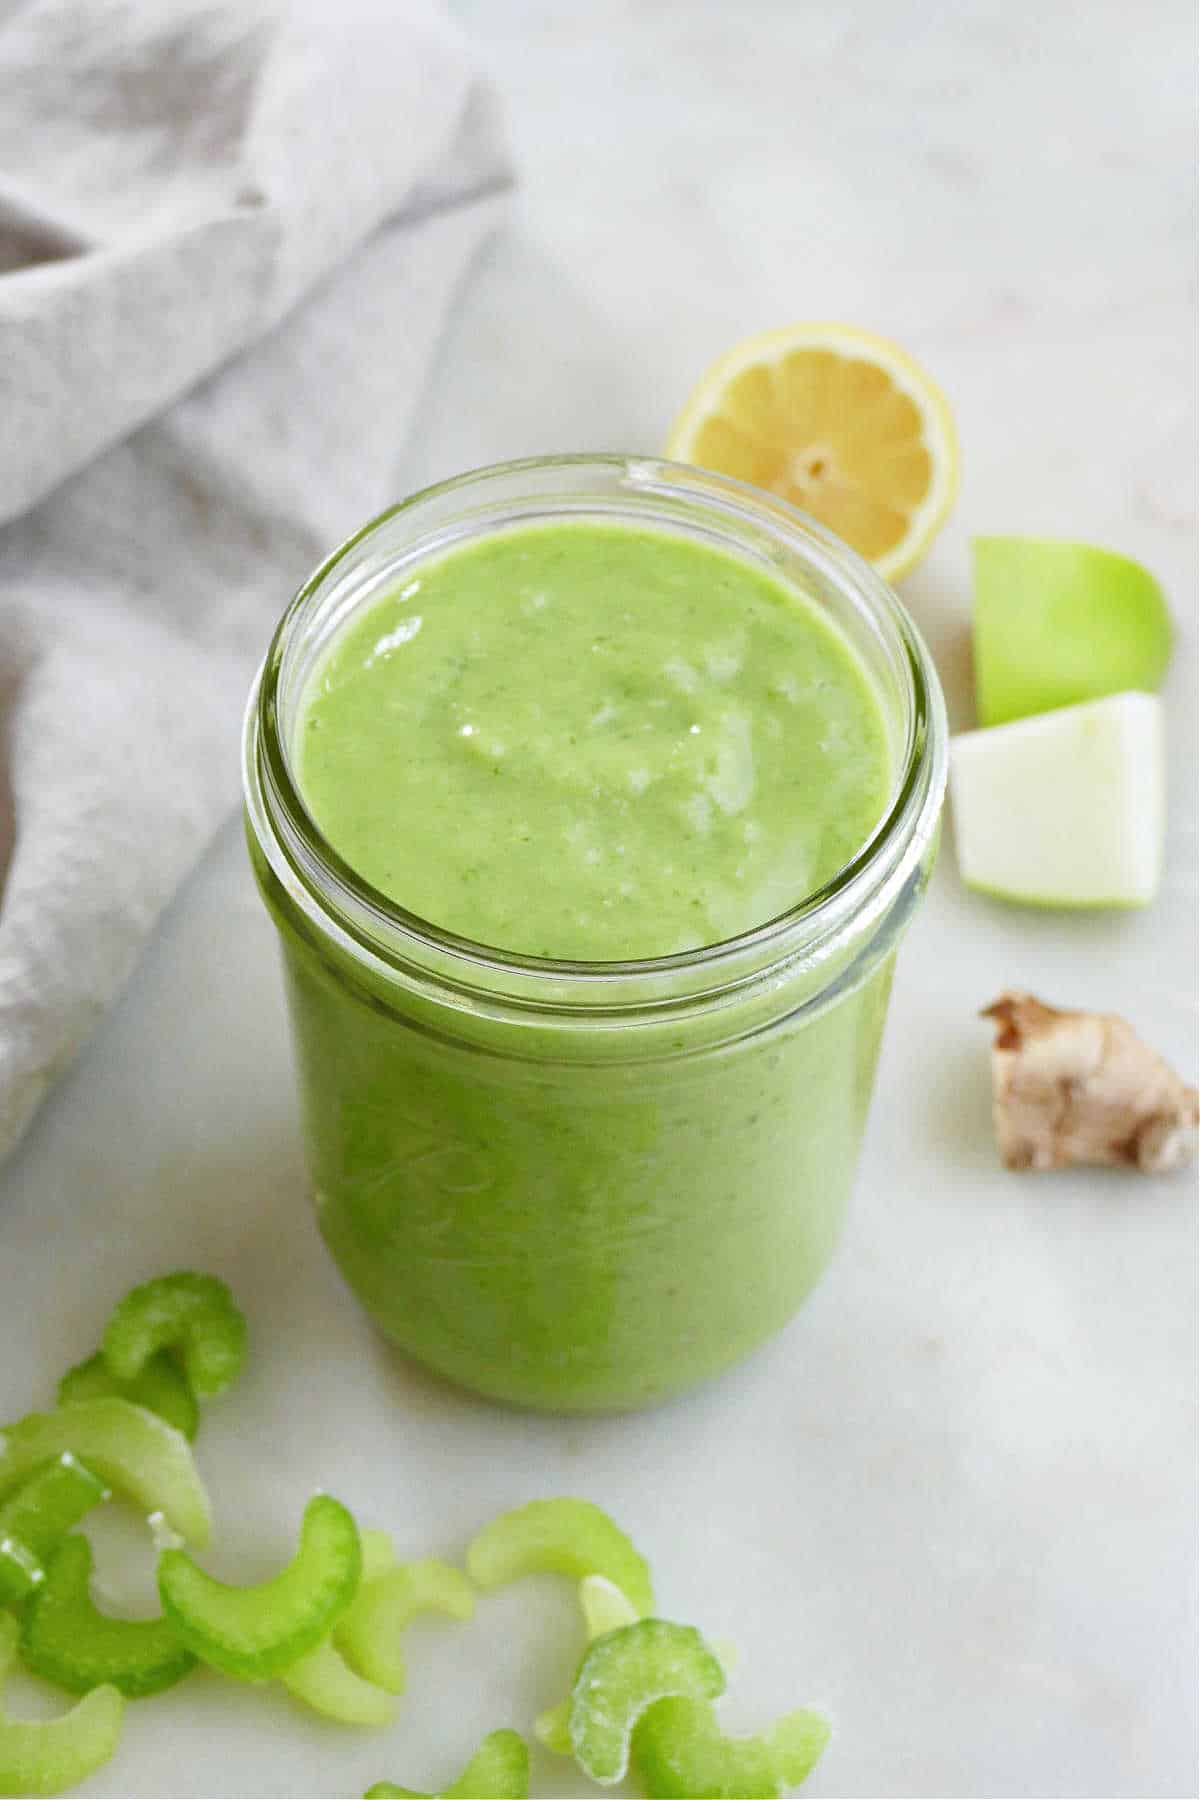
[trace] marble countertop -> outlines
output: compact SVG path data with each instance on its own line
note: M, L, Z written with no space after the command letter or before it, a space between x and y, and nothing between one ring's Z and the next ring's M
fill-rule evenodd
M89 1351L112 1298L138 1274L189 1263L223 1272L248 1302L256 1348L247 1380L206 1422L200 1448L224 1552L260 1569L284 1553L306 1494L327 1485L413 1554L455 1554L491 1512L537 1493L583 1492L627 1522L655 1562L663 1607L742 1647L728 1718L744 1730L805 1699L829 1708L837 1735L806 1791L816 1796L1180 1796L1196 1793L1196 1201L1190 1178L1143 1182L1105 1173L1018 1179L999 1168L990 1136L987 1031L975 1013L1005 985L1124 1013L1185 1072L1195 1075L1196 668L1192 18L1181 0L1130 11L1122 0L1023 8L988 0L958 8L866 0L841 8L754 3L466 0L458 7L507 89L523 186L459 308L397 480L406 488L484 461L553 449L653 449L706 363L740 336L799 317L846 319L894 336L929 364L952 398L963 440L963 490L952 524L903 594L938 659L955 725L970 723L968 537L975 532L1042 532L1103 542L1145 560L1170 592L1180 636L1167 694L1172 749L1169 854L1163 895L1145 914L1087 917L1003 909L963 891L948 853L902 957L851 1226L832 1272L792 1328L750 1364L699 1395L645 1417L597 1422L519 1418L447 1390L386 1353L345 1296L309 1224L273 942L232 823L164 924L125 998L52 1099L2 1180L0 1417L50 1398L57 1371ZM490 1601L473 1628L415 1628L410 1693L396 1727L376 1739L303 1718L280 1691L235 1690L205 1678L132 1710L120 1757L85 1790L97 1795L352 1795L382 1776L423 1787L448 1779L487 1728L524 1723L554 1698L577 1631L567 1599L549 1583ZM564 1766L538 1759L535 1793L574 1793Z

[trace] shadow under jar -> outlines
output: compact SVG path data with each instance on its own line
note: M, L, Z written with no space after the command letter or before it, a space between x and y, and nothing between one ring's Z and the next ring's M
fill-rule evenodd
M384 1333L421 1362L473 1390L516 1405L562 1412L634 1408L697 1384L748 1354L788 1321L826 1266L843 1221L873 1080L897 944L923 894L934 855L947 758L944 706L928 654L895 596L852 551L792 508L744 485L661 461L613 457L537 459L476 472L418 494L367 526L318 569L283 616L249 701L244 764L249 845L257 877L282 943L311 1179L321 1232L350 1286ZM297 737L314 672L363 613L465 545L561 520L630 528L696 543L764 573L833 626L873 690L889 747L891 788L875 832L824 885L725 941L637 961L569 961L487 947L404 910L342 860L305 805Z

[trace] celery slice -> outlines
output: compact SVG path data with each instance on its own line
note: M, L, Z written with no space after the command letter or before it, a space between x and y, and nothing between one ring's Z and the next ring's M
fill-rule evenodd
M298 1551L288 1567L272 1580L245 1588L223 1584L202 1570L184 1550L166 1550L159 1561L159 1587L164 1609L182 1642L204 1661L240 1679L255 1681L280 1675L319 1644L350 1603L359 1584L362 1558L357 1526L347 1509L330 1496L321 1495L310 1501L303 1518Z
M376 1783L367 1792L364 1800L529 1800L529 1751L519 1734L511 1730L499 1730L489 1735L457 1781L433 1796L385 1782Z
M132 1290L116 1307L105 1330L102 1353L110 1370L121 1382L133 1381L157 1351L170 1347L178 1352L193 1393L200 1398L213 1397L231 1384L242 1370L246 1346L247 1324L225 1283L214 1277L183 1270L148 1282Z
M455 1567L432 1559L396 1566L370 1582L365 1582L334 1631L335 1643L362 1677L396 1695L405 1691L406 1667L401 1641L402 1632L418 1613L435 1611L462 1621L471 1618L476 1600L468 1579Z
M367 1727L381 1727L393 1722L396 1712L396 1702L392 1694L356 1674L333 1642L327 1638L285 1670L280 1678L288 1690L318 1713L344 1724Z
M579 1598L589 1645L608 1632L636 1622L638 1614L626 1597L613 1583L600 1576L588 1576L579 1584ZM569 1756L573 1753L570 1732L571 1701L569 1696L564 1701L538 1715L534 1725L534 1734L543 1745L554 1754Z
M380 1530L360 1530L362 1561L361 1584L365 1586L396 1565L397 1555L390 1535Z
M699 1699L716 1699L726 1688L721 1664L695 1628L646 1617L597 1640L585 1654L572 1690L569 1730L575 1758L586 1774L605 1785L622 1780L628 1765L631 1735L639 1718L650 1706L669 1696L683 1695Z
M641 1776L649 1800L775 1800L784 1790L797 1787L807 1778L826 1746L830 1734L827 1722L815 1713L804 1709L785 1716L766 1732L752 1737L728 1737L721 1733L714 1708L708 1702L674 1696L657 1703L642 1716L634 1732L632 1758Z
M15 1720L0 1712L0 1793L14 1797L55 1795L75 1786L112 1758L119 1740L124 1702L116 1687L103 1686L93 1690L66 1713L49 1721ZM11 1617L0 1616L0 1687L15 1657L18 1632L17 1621Z
M467 1552L467 1572L481 1588L493 1588L534 1572L564 1573L578 1581L590 1575L604 1576L623 1592L641 1616L653 1611L653 1590L648 1565L625 1533L598 1506L580 1499L560 1498L533 1502L496 1518L474 1539Z
M29 1477L0 1507L0 1607L25 1598L44 1578L45 1564L68 1531L96 1505L110 1497L103 1482L67 1451Z
M195 1438L198 1422L198 1406L187 1378L168 1351L162 1350L151 1356L132 1380L122 1381L112 1373L101 1352L68 1370L60 1382L57 1397L59 1406L99 1397L118 1396L158 1414L190 1440Z
M146 1697L173 1686L194 1668L196 1657L182 1644L166 1618L130 1621L105 1615L95 1606L89 1589L94 1557L88 1540L74 1533L63 1540L48 1563L45 1579L31 1599L22 1629L21 1652L26 1665L35 1673L73 1693L82 1694L109 1682L128 1698Z
M210 1504L185 1437L156 1414L116 1396L75 1402L50 1413L34 1413L0 1430L0 1501L39 1467L68 1451L147 1514L157 1511L188 1541L200 1545L207 1543L210 1527Z

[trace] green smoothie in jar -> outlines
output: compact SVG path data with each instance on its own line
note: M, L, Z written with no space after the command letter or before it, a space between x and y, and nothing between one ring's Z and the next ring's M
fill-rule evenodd
M307 601L326 601L324 627L280 648L271 699L274 756L252 758L249 795L255 865L282 934L320 1228L348 1280L388 1336L424 1362L485 1394L550 1410L641 1405L716 1373L783 1325L829 1260L849 1190L882 1028L894 941L923 882L940 787L929 755L919 837L888 880L880 849L912 758L878 654L790 559L659 507L568 507L521 508L376 564L367 533L352 545L361 579L330 602L328 564ZM708 493L797 518L733 485L692 478Z

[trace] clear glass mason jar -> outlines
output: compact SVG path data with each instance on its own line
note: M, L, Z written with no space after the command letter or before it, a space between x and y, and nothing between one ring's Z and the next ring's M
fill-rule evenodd
M316 571L285 612L249 700L244 763L248 834L256 875L281 937L315 1207L323 1236L350 1285L382 1330L414 1357L467 1387L512 1404L561 1411L636 1408L699 1382L746 1355L789 1320L829 1260L844 1215L873 1079L896 946L920 899L933 861L946 769L945 709L928 652L894 596L862 559L790 506L738 483L660 461L611 456L528 460L470 474L420 493L366 526ZM539 960L467 941L405 911L362 881L320 834L295 783L293 749L301 697L315 662L351 616L408 579L421 563L485 534L562 519L620 522L682 535L764 567L830 613L857 650L877 690L897 773L889 809L868 844L824 887L742 936L696 951L634 963Z

